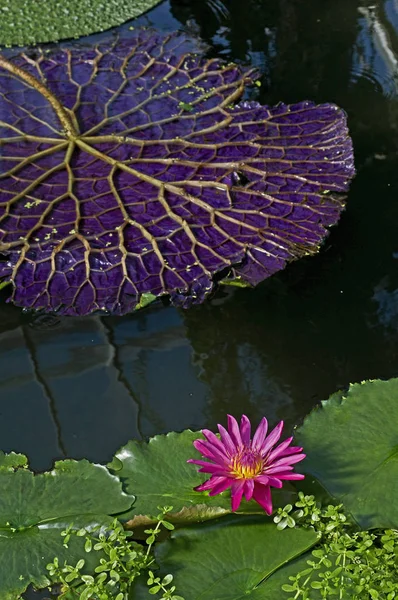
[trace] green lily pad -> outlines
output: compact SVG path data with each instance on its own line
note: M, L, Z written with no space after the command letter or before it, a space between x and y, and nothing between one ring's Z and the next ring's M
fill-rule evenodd
M271 520L265 517L248 516L234 517L230 516L219 521L178 530L173 533L170 539L158 545L156 556L161 568L161 576L170 573L174 575L173 583L176 587L176 594L190 600L241 600L249 598L253 600L281 600L284 595L280 586L289 579L283 575L284 565L304 553L320 539L314 531L299 528L279 531ZM134 592L133 598L139 600L148 600L150 595L141 584ZM276 583L272 580L277 576Z
M131 441L117 452L113 461L108 467L120 478L127 492L135 494L134 517L126 526L133 528L153 521L149 517L158 514L158 506L173 506L173 511L167 515L170 520L180 523L203 521L231 513L230 491L211 497L205 492L196 492L193 488L204 482L208 475L199 473L195 465L187 463L188 459L199 455L193 446L193 441L201 437L201 433L187 430L181 433L172 432L168 434L155 436L147 442ZM253 501L247 503L243 501L238 512L254 514L265 512ZM280 506L282 496L276 492L275 497L280 499L273 503Z
M84 555L83 539L72 536L68 549L63 546L62 530L73 524L74 528L91 528L109 524L112 520L111 516L127 511L133 502L135 497L125 494L122 490L120 481L103 466L92 464L85 460L81 461L66 460L55 463L55 467L52 471L37 475L26 469L8 470L0 467L0 555L2 559L0 563L0 599L5 600L15 600L31 583L37 588L46 587L50 582L47 576L46 565L57 556L61 564L67 558L69 564L73 564ZM5 463L5 457L1 456L0 462ZM22 455L11 455L16 463L15 457Z
M322 484L329 493L341 502L363 528L398 528L398 378L387 381L376 380L351 385L346 394L335 394L309 415L296 433L297 443L303 446L307 456L302 468L304 472L311 474Z
M105 30L137 17L155 6L161 0L68 0L68 2L62 2L58 0L0 0L1 27L0 32L0 45L7 46L32 44L57 41L63 39L80 37Z

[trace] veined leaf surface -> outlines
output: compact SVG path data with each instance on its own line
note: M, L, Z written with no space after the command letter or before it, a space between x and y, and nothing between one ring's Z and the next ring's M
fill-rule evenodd
M119 315L135 309L144 294L169 295L173 304L185 307L202 301L212 289L214 274L230 269L230 276L254 285L284 267L288 261L316 252L330 225L336 222L344 205L342 195L354 173L352 149L344 112L335 105L304 102L270 108L248 100L234 105L256 74L216 59L208 60L185 52L193 43L178 33L165 38L149 30L137 30L131 38L78 49L62 49L0 61L0 253L7 258L0 266L0 277L13 281L12 300L20 306L78 316L102 309Z

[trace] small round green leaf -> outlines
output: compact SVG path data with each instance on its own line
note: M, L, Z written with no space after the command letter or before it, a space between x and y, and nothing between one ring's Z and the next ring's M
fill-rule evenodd
M307 456L302 468L303 471L316 477L329 493L341 502L363 528L381 527L386 528L398 528L398 379L391 379L387 381L376 380L351 385L346 395L339 393L334 395L306 418L302 427L297 430L296 437L298 444L303 446Z

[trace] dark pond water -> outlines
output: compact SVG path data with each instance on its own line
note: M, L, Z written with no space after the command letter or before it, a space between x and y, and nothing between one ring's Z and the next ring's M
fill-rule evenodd
M273 422L282 418L292 427L320 400L352 382L370 378L386 378L398 375L398 27L398 0L359 1L279 0L166 0L138 21L168 31L186 27L198 33L210 45L210 54L258 65L263 73L260 95L262 103L293 102L305 99L336 102L347 110L356 153L357 174L341 221L332 231L319 256L295 263L254 290L224 290L203 305L186 311L157 307L124 318L37 318L3 302L0 306L0 448L28 453L33 469L48 469L55 458L84 457L101 462L109 460L116 449L130 438L142 438L174 429L213 427L229 412L239 415L244 412L257 421L264 414Z

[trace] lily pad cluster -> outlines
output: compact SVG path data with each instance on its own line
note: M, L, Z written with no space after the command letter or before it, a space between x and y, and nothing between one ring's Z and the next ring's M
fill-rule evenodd
M294 527L294 521L282 532L253 500L242 504L237 514L231 515L230 494L225 491L214 497L192 490L207 477L186 461L195 453L193 442L201 438L200 432L187 431L157 436L146 442L131 441L121 448L107 467L83 461L59 461L51 472L35 475L28 470L26 456L15 454L0 454L0 480L2 492L0 510L0 543L3 559L0 565L0 596L6 600L15 600L31 582L37 588L48 586L50 581L46 565L56 557L61 566L65 560L74 566L83 556L87 573L93 572L99 561L95 554L84 549L84 540L77 535L71 537L66 549L61 534L64 529L108 530L115 515L129 529L135 532L154 523L160 506L172 506L166 518L178 527L166 540L156 542L155 555L161 578L172 572L179 596L195 600L237 600L243 597L276 600L283 598L281 587L292 576L304 569L319 541L319 533L310 528ZM304 446L307 456L300 469L307 473L306 482L297 483L298 488L305 485L306 492L324 487L330 502L342 503L362 530L389 528L393 534L398 528L398 511L396 507L396 424L398 420L398 379L387 381L371 381L351 386L347 393L335 394L311 414L297 431L296 439ZM153 596L141 576L134 585L134 598L145 600ZM297 496L295 488L290 486L283 497L276 497L276 509L288 501L292 503ZM321 598L315 587L310 598ZM389 419L376 417L388 411Z
M138 29L127 39L114 40L89 46L23 53L10 61L0 57L0 152L0 255L0 278L13 284L12 300L19 306L80 316L99 310L121 315L143 305L142 299L168 295L174 305L186 307L203 301L221 277L254 285L286 266L287 262L317 251L329 227L337 221L344 206L344 194L354 173L352 146L344 112L335 105L308 102L270 107L241 99L246 87L256 81L257 73L217 59L207 59L191 53L193 41L182 33L164 37L153 31Z

